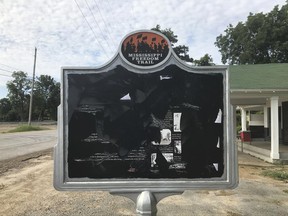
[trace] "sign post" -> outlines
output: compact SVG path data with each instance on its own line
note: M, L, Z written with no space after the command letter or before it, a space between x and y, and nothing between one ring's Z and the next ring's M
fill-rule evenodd
M59 190L107 190L112 194L116 194L128 197L136 203L137 213L152 215L157 213L156 205L158 201L168 195L181 193L185 190L198 189L224 189L237 187L238 181L238 170L236 150L233 137L232 116L229 93L228 71L226 66L196 67L191 66L179 59L173 51L167 38L158 32L150 31L138 31L125 36L119 48L119 53L107 64L99 68L77 67L62 67L61 103L58 114L58 143L55 147L54 180L54 187Z

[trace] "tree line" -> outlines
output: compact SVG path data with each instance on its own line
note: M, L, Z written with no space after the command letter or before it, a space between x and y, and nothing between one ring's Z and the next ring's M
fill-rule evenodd
M214 65L212 56L207 53L202 57L199 60L191 58L188 53L189 51L189 47L185 45L179 45L175 46L175 45L178 41L178 35L175 34L171 29L172 28L161 29L161 26L159 25L155 25L157 26L151 29L152 30L157 31L165 35L169 40L171 44L173 50L178 57L182 60L186 62L189 62L196 66L210 66Z
M269 13L250 13L245 22L238 22L235 27L230 23L224 33L217 36L214 45L219 48L219 51L221 55L221 60L223 64L237 65L238 64L255 64L278 63L288 63L288 1L280 8L277 4ZM161 29L159 24L151 30L159 31L164 34L171 42L173 50L179 57L179 58L196 66L210 66L214 65L212 56L207 53L202 57L199 60L191 58L188 53L189 51L189 47L185 45L181 45L175 46L178 40L174 32L169 28L165 29Z
M257 14L250 13L245 22L240 22L235 26L230 24L223 34L220 34L216 39L215 45L218 47L222 57L222 64L254 64L277 63L288 63L288 1L285 2L287 3L280 8L276 5L273 10L267 13L255 13Z
M31 79L29 79L27 73L20 71L15 71L12 75L13 80L7 82L6 87L7 85L8 92L7 97L0 99L0 121L27 121L28 119L30 98L31 88ZM57 120L57 108L60 103L60 83L55 81L51 76L47 75L41 75L38 77L36 77L33 93L32 120L38 120L38 121L47 119L52 120Z

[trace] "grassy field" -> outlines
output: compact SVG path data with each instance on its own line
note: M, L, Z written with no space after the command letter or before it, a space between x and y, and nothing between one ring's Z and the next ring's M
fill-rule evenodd
M0 133L6 133L21 132L30 131L41 130L45 130L56 129L57 125L57 122L48 122L42 121L44 122L32 122L31 127L30 125L29 127L27 122L0 122Z

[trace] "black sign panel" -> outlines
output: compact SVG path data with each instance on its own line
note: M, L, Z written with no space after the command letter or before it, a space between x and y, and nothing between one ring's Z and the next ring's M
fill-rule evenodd
M223 75L219 73L207 73L203 74L187 72L175 65L171 65L157 72L142 74L132 72L119 65L115 68L101 73L87 73L83 74L71 73L67 74L68 116L68 140L67 169L69 178L81 178L88 177L93 179L114 178L120 179L147 178L151 179L160 178L204 178L219 177L223 175L224 169L223 130L223 118L221 114L223 110Z

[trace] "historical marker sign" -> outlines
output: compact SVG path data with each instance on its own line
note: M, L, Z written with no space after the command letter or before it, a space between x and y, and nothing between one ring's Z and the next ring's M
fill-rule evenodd
M166 60L169 55L171 51L169 48L169 41L163 36L153 32L141 31L140 32L134 33L127 36L123 41L121 47L121 54L127 62L133 66L147 68L147 66L156 66L160 64Z
M114 191L141 191L145 188L152 191L181 190L196 188L233 188L238 182L237 173L236 150L232 138L232 120L229 101L229 89L227 68L223 66L209 67L192 67L182 62L171 50L170 44L164 36L156 32L148 31L139 31L128 35L122 42L119 49L119 55L107 65L99 68L62 68L62 98L59 113L59 141L55 149L55 175L54 184L57 189L100 189Z

